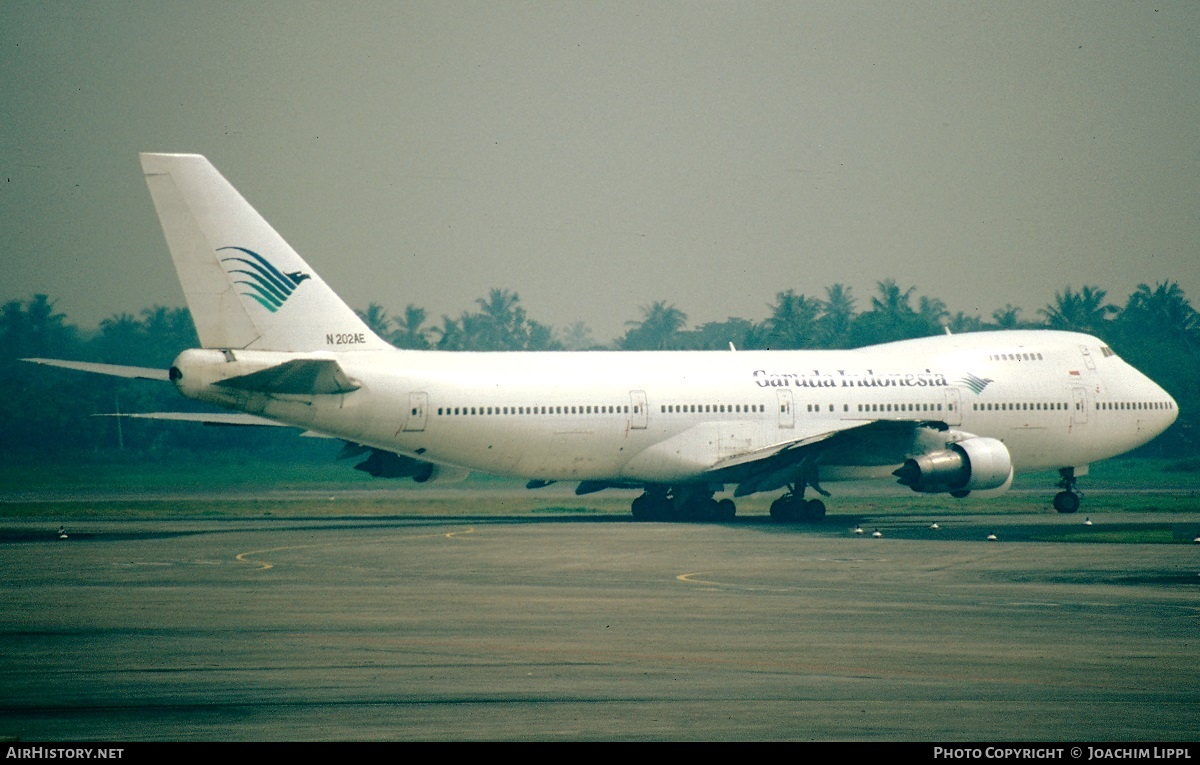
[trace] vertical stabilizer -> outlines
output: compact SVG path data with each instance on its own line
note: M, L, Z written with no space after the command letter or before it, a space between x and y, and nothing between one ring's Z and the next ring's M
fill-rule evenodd
M201 155L142 153L141 165L203 348L305 352L320 350L375 350L392 347L374 334L211 164Z

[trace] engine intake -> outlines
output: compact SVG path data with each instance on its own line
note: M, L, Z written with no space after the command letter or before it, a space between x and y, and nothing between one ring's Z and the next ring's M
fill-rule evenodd
M911 487L914 491L934 493L947 492L961 496L971 491L999 488L1008 482L1012 474L1011 457L1006 447L1000 440L984 437L973 437L949 445L944 449L910 458L893 473L901 484Z

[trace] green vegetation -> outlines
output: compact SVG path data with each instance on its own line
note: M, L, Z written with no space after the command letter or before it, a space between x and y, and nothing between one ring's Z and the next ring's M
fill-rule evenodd
M1171 528L1162 526L1136 525L1123 527L1113 530L1093 530L1088 528L1081 531L1075 527L1068 531L1057 531L1040 535L1036 541L1072 543L1115 544L1179 544L1191 541L1174 534Z

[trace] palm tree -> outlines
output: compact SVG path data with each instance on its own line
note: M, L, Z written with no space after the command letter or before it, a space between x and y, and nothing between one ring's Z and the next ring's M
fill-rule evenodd
M100 332L99 343L105 349L104 360L114 362L132 361L126 358L132 348L136 354L136 349L140 346L143 336L143 326L134 316L125 312L102 319L99 326Z
M1115 325L1126 352L1135 355L1134 348L1151 355L1158 354L1179 361L1179 353L1200 351L1200 314L1194 309L1177 283L1164 281L1152 289L1147 284L1140 284L1130 298Z
M486 299L480 298L475 301L481 308L480 316L486 319L481 326L481 330L488 336L482 342L487 348L495 350L516 350L524 348L527 340L526 313L519 305L519 295L506 289L492 288Z
M889 278L877 283L878 296L871 299L872 310L857 316L851 329L851 340L853 345L860 346L934 334L942 330L938 324L929 322L912 308L911 299L916 287L901 290L894 279ZM927 301L922 306L928 314L935 315L945 311L944 303Z
M563 350L563 346L555 337L555 333L552 327L530 319L526 324L526 333L527 337L523 350L536 351Z
M1010 304L1006 304L1003 309L996 309L992 314L993 324L1000 329L1015 329L1024 326L1018 317L1022 309L1014 306Z
M70 353L77 336L76 328L65 323L65 315L54 310L54 305L45 294L38 293L27 301L12 300L0 307L0 348L6 357L18 357L27 355L62 354Z
M772 315L767 320L768 335L767 340L769 347L781 349L797 349L814 347L817 336L817 320L823 306L819 301L807 298L804 294L798 295L791 289L776 294L777 302L772 308Z
M442 327L436 327L431 330L439 336L436 346L438 350L464 350L466 346L466 337L462 325L459 320L453 319L447 315L442 315Z
M560 344L568 350L582 350L595 347L596 344L592 337L590 328L582 321L576 321L561 332Z
M1055 302L1038 311L1046 317L1046 324L1051 328L1083 332L1099 336L1103 336L1110 321L1109 317L1119 313L1119 309L1111 304L1104 302L1107 292L1096 287L1086 285L1076 294L1069 285L1060 293L1056 293Z
M919 302L917 313L922 320L927 323L932 331L939 331L944 325L945 321L950 315L946 305L941 299L921 296Z
M1163 329L1173 328L1187 332L1200 327L1200 315L1191 305L1177 282L1163 281L1152 290L1147 284L1139 284L1136 290L1130 297L1122 317L1128 316L1135 317L1146 323L1154 324Z
M643 318L640 322L634 321L626 322L630 328L619 343L622 348L628 350L663 350L672 346L678 332L686 326L687 315L672 305L668 305L666 301L657 301L649 306L642 306Z
M912 295L916 288L911 287L902 292L897 283L892 277L876 283L879 296L872 298L872 310L879 313L895 316L910 315L914 313L910 303Z
M367 311L355 311L366 325L377 335L382 338L386 338L389 333L392 320L388 315L386 310L379 304L373 302L368 305Z
M855 309L856 299L851 296L851 288L838 282L826 288L826 296L823 313L818 321L821 331L823 347L833 348L846 347L850 329L856 314Z
M690 331L678 332L670 347L691 350L727 350L732 342L737 349L749 349L755 341L752 335L756 328L752 321L736 317L731 317L723 321L705 323Z
M945 326L954 334L982 331L987 327L979 316L968 316L963 311L959 311L951 316Z
M425 310L410 303L406 306L403 319L392 319L397 328L390 336L390 342L399 348L420 350L429 349L430 343L427 334L429 330L423 327L427 315Z
M198 347L200 343L187 308L172 308L156 305L141 311L143 344L140 354L142 363L166 368L183 349Z

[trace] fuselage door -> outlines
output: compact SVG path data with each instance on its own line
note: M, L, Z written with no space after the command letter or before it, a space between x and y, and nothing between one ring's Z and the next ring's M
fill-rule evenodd
M1086 424L1088 420L1088 407L1087 392L1085 388L1078 387L1073 388L1072 421L1074 425Z
M1093 357L1090 353L1089 348L1085 345L1080 345L1079 347L1087 369L1095 371L1096 367Z
M793 428L795 423L794 403L792 391L787 388L777 388L777 394L779 417L779 428Z
M630 409L629 420L631 429L646 429L648 423L647 400L646 393L643 391L630 391Z
M428 394L424 392L410 392L409 408L406 415L403 431L408 432L419 432L425 429L427 419L428 401Z
M943 413L942 419L947 425L956 426L961 424L961 410L962 406L960 389L952 387L947 389L946 388L944 405L946 409Z

